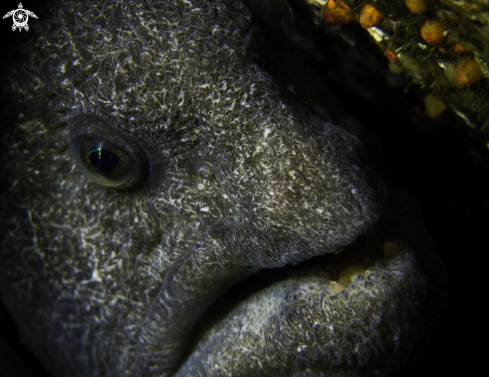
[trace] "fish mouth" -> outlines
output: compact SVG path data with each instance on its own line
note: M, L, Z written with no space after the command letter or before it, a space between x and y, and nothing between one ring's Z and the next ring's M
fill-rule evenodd
M402 246L392 241L381 242L385 237L385 228L378 224L369 234L358 237L354 243L340 249L336 252L317 256L301 262L289 264L281 268L263 269L256 273L251 275L236 283L226 292L211 304L194 331L194 338L204 335L202 329L208 328L228 315L231 310L252 296L274 284L293 278L304 278L315 276L324 279L326 289L331 290L336 295L346 291L359 274L365 274L368 268L380 263L386 263L393 252L402 252Z
M176 369L177 376L198 375L205 369L211 375L227 375L246 376L254 374L259 366L262 373L292 374L307 367L309 371L321 373L328 371L353 371L395 376L415 365L432 324L437 320L446 304L448 283L445 269L422 222L416 201L408 192L396 190L391 196L385 212L372 230L341 250L275 269L264 269L236 283L210 305L191 332L190 341ZM224 355L230 352L235 356L232 363ZM261 313L261 320L257 324L256 313ZM275 335L266 340L266 333Z
M223 320L234 308L253 296L275 284L279 284L290 279L297 278L318 277L324 280L324 289L330 290L333 294L331 298L335 299L348 293L348 289L357 278L357 274L365 276L366 271L372 266L385 264L393 252L402 252L402 247L397 243L390 241L385 241L383 245L381 239L385 230L378 224L368 235L361 236L353 243L340 249L336 252L317 256L301 262L290 263L281 268L263 269L256 273L251 275L236 283L226 292L211 304L192 333L193 345L188 351L187 356L191 354L194 347L205 335L207 330L217 323Z

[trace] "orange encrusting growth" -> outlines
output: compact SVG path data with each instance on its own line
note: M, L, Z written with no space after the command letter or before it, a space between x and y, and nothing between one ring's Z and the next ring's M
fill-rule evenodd
M378 25L382 22L382 14L375 8L371 5L366 5L363 9L360 15L359 20L360 23L363 28L369 28Z
M473 84L481 80L483 77L482 73L474 62L474 61L469 58L463 60L457 64L454 70L454 77L457 82L461 85Z
M421 29L421 35L424 40L429 44L433 45L440 44L443 40L445 36L444 33L445 31L443 25L436 21L431 20L427 20L424 24Z
M391 63L398 63L399 61L399 57L393 52L389 50L385 50L384 54Z
M353 11L345 4L341 1L337 1L329 0L326 5L323 13L323 17L326 22L332 24L347 25L356 20L356 13Z
M426 11L427 7L425 0L406 0L405 3L409 10L414 13L416 14L420 14Z
M464 54L469 52L469 50L468 50L460 44L458 43L456 43L453 47L453 52L457 54Z

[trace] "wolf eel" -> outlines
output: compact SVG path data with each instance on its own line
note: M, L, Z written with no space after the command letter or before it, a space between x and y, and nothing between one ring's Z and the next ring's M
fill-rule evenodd
M2 143L1 259L0 270L2 300L16 321L25 343L54 376L380 376L401 375L416 359L446 300L447 276L424 225L415 199L403 190L389 189L375 166L375 149L359 123L342 115L332 96L294 57L286 38L291 22L284 1L188 0L143 2L113 0L90 2L62 2L54 8L54 18L35 25L40 36L23 49L29 54L9 72L9 83L6 87L18 124L6 128ZM274 282L242 296L234 295L232 287L252 285L255 272L272 276L283 269ZM215 301L231 303L209 308Z

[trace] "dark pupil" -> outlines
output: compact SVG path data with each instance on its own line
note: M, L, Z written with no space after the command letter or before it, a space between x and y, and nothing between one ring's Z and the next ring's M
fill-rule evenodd
M106 149L101 145L97 145L99 146L94 146L90 147L87 155L88 159L93 166L101 170L106 171L110 171L115 168L118 164L118 159L116 155L107 149Z

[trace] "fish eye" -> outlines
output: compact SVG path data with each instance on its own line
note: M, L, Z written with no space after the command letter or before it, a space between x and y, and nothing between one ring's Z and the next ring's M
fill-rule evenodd
M73 119L70 124L70 147L78 167L89 178L100 185L120 190L136 188L144 182L148 172L148 161L145 153L136 141L119 131L97 116L89 115L82 115Z

